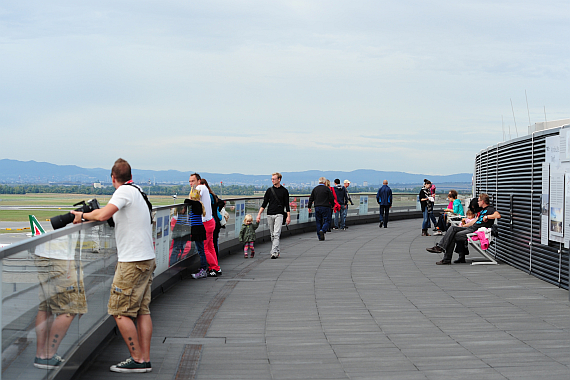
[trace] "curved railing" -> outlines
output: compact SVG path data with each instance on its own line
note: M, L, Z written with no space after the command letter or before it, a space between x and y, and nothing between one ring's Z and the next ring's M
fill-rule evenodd
M1 249L2 309L0 322L2 327L2 363L0 378L9 379L70 379L86 359L113 331L114 322L107 314L107 304L116 261L116 248L113 230L106 223L90 222L66 227ZM153 296L161 293L197 266L197 255L187 236L177 228L175 215L185 212L183 204L154 208L153 232L157 262L153 287ZM243 218L248 212L255 217L262 203L262 197L248 198L226 198L226 209L231 217L219 236L220 257L242 248L237 239ZM282 236L314 230L314 217L307 210L308 196L292 197L290 206L292 223L283 232ZM378 207L371 207L369 201L376 203L374 195L352 195L354 206L349 207L347 224L372 222L378 219ZM415 194L396 198L391 214L392 219L420 217L421 213L417 209ZM43 363L35 358L49 355L53 349L66 361L56 369L36 368ZM264 213L257 235L259 240L270 239ZM68 322L69 328L62 330L60 321Z

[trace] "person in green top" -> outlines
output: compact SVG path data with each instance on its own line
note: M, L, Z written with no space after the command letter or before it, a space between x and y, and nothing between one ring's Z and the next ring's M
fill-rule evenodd
M444 213L441 214L436 225L436 231L434 235L442 235L444 230L446 232L448 223L447 218L448 214L451 214L453 216L464 216L464 210L461 202L458 198L458 194L456 190L450 190L448 194L449 203L447 208L444 209Z
M253 223L253 219L251 215L247 214L244 218L244 220L240 230L239 237L239 241L244 244L244 258L247 259L248 257L248 247L251 253L249 257L253 258L255 254L254 248L254 244L256 237L255 229L256 230L260 224L257 222Z

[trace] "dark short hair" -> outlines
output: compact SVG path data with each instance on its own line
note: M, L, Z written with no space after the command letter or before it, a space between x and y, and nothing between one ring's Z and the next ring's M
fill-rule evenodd
M339 180L338 178L334 180L335 185L336 184L340 184L340 178Z
M194 173L189 176L195 176L196 180L199 181L202 179L200 175L198 173Z
M455 199L457 199L458 195L457 191L452 189L452 190L449 191L450 196Z
M424 181L425 184L431 184L431 181L430 181L426 179Z
M119 158L115 162L112 168L112 174L118 182L126 182L132 179L131 168L129 164L125 159Z
M485 193L481 193L480 195L479 193L479 199L485 203L485 204L490 205L490 199L489 195Z

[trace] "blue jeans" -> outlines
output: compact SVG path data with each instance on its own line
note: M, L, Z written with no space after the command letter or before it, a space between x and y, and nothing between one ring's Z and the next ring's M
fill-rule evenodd
M423 216L422 229L427 229L431 228L430 219L432 220L435 227L437 224L437 222L433 213L433 209L431 212L428 212L428 208L426 207L423 212Z
M320 231L327 232L330 224L329 219L330 211L330 207L324 207L318 206L320 207L315 207L315 215L317 231L317 236L319 232Z
M342 208L341 210L334 212L334 227L338 229L339 227L339 223L341 218Z
M205 253L204 246L204 242L202 241L194 241L194 243L199 254L200 260L200 268L203 269L207 270L208 268L208 264Z
M339 227L340 229L344 229L348 210L348 205L343 205L341 206L340 217L340 223Z

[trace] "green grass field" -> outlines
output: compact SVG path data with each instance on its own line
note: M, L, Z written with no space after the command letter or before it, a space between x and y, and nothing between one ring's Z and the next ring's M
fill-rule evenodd
M0 197L0 207L5 206L17 206L26 207L26 209L17 210L9 209L0 209L0 221L28 221L28 215L32 214L36 216L39 221L49 220L51 217L65 213L76 208L73 204L85 200L93 199L93 195L72 194L30 194L22 195L2 194ZM149 198L153 206L158 206L169 205L174 203L171 196L151 196ZM108 203L110 196L105 195L96 197L102 207ZM36 206L43 206L40 208L33 208Z

